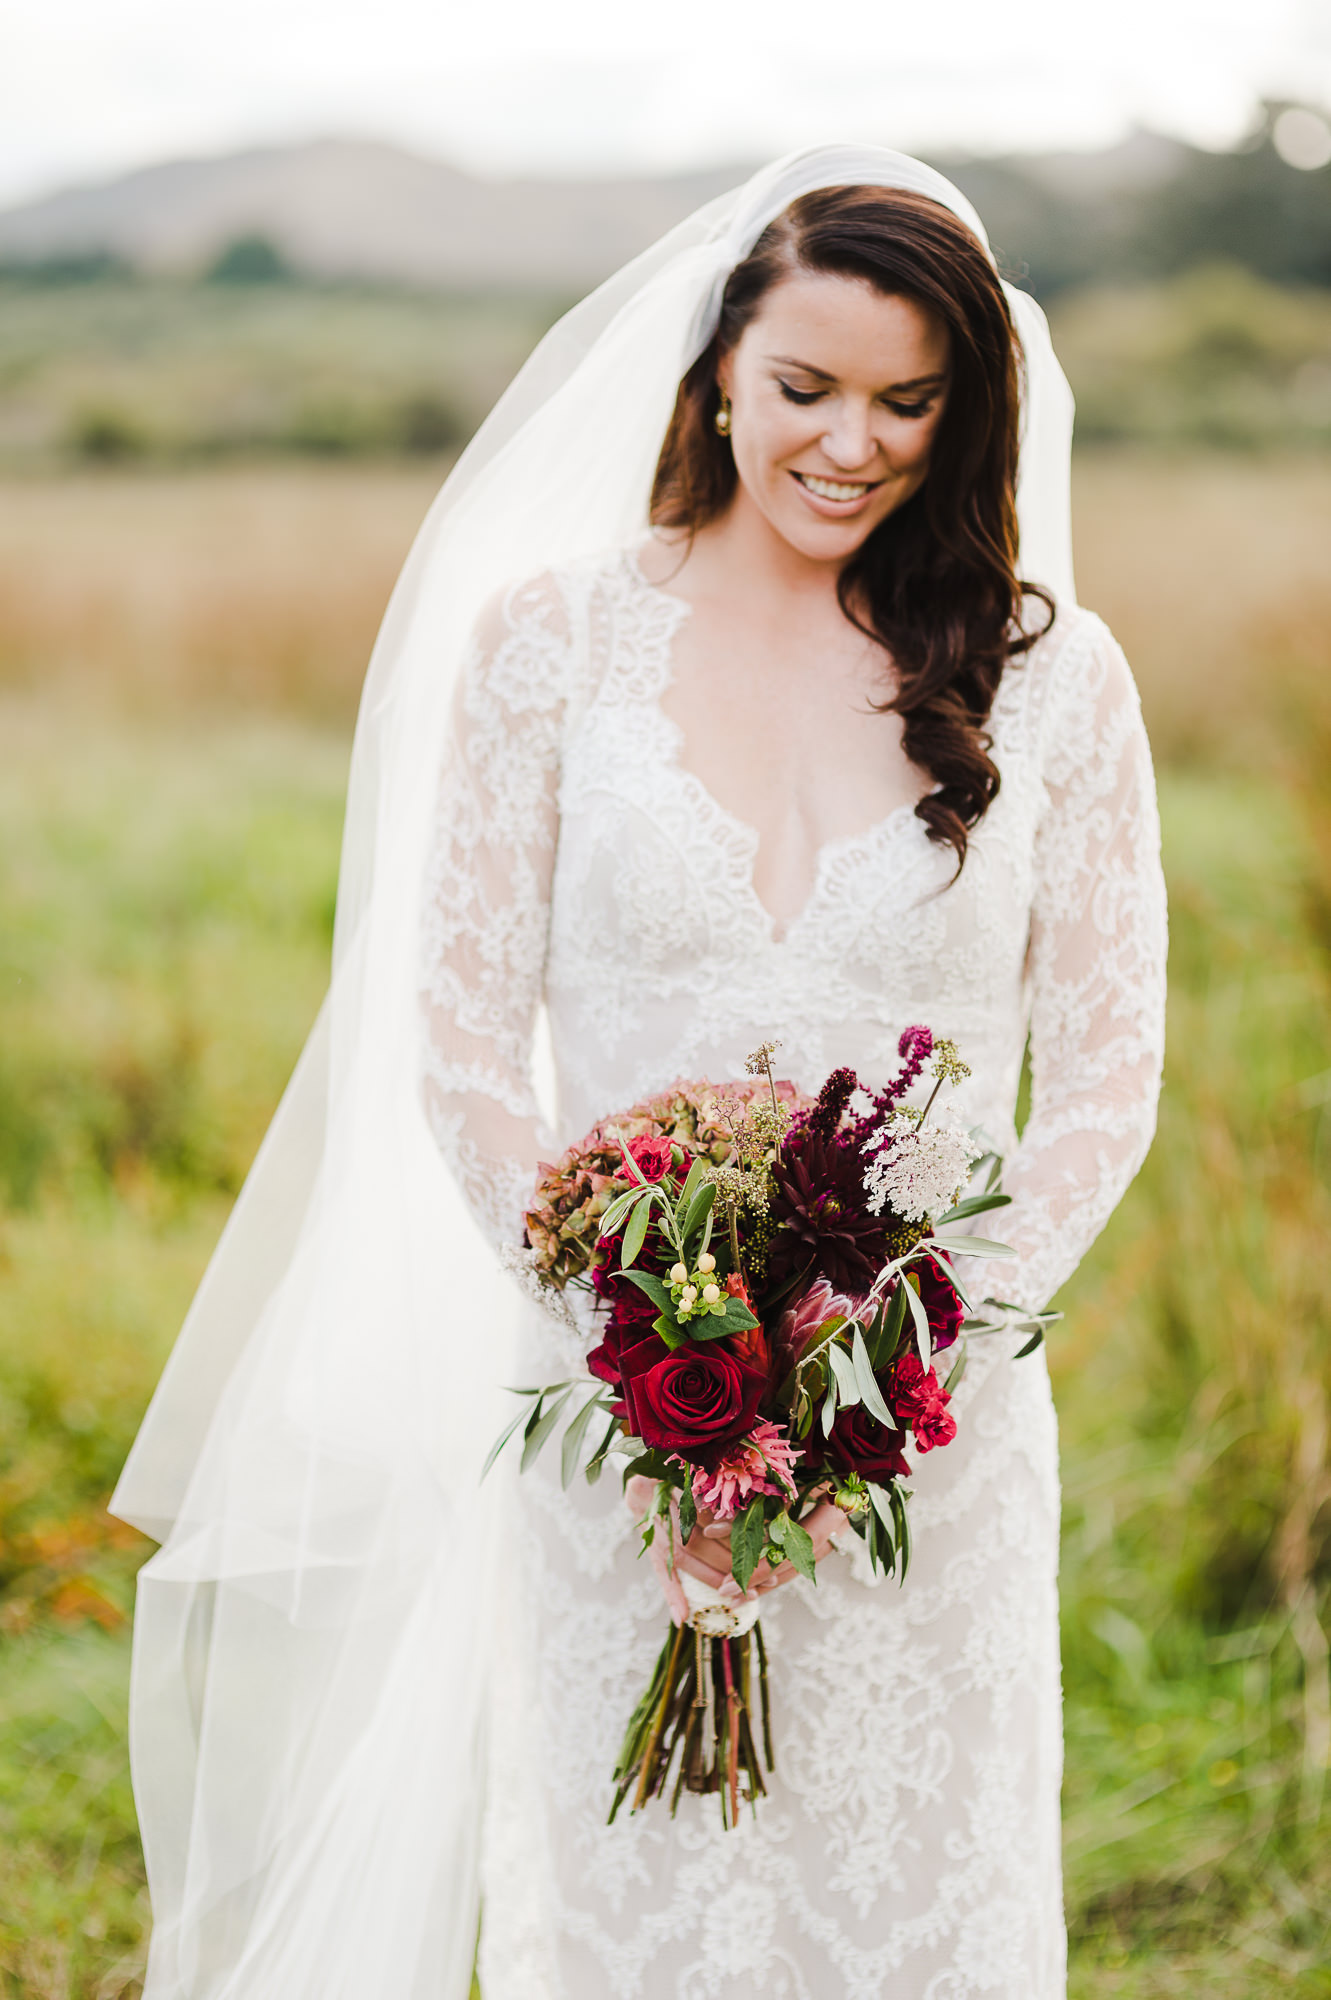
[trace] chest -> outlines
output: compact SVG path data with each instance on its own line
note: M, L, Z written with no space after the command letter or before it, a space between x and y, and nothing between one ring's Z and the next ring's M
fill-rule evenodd
M868 828L899 807L913 807L931 781L905 754L900 718L887 708L896 686L888 657L837 612L835 626L821 621L785 633L774 623L729 626L705 607L692 609L677 625L657 697L662 715L672 728L674 761L735 817L753 829L758 844L754 870L765 901L787 920L807 895L819 847Z
M785 976L795 961L828 983L879 992L985 985L982 962L1007 990L1020 975L1029 927L1033 839L1040 798L1022 751L1020 689L1002 687L991 722L1003 791L977 830L964 871L954 884L954 851L931 842L913 808L929 780L900 758L896 718L853 707L844 680L836 684L845 701L811 704L837 713L824 734L805 734L810 709L796 705L789 716L749 709L729 676L676 675L675 647L682 618L654 591L642 611L629 592L608 624L594 692L567 744L561 787L553 946L634 966L636 975L664 982Z

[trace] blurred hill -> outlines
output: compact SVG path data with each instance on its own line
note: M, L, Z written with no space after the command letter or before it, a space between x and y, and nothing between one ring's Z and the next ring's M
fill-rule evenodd
M309 277L403 282L449 289L580 290L600 280L705 200L734 185L748 170L742 163L668 178L480 181L449 165L380 143L331 139L320 142L165 163L92 186L71 189L0 213L0 262L41 265L108 256L142 272L185 274L206 270L238 239L262 238L293 272ZM1003 263L1042 297L1085 283L1169 276L1200 261L1230 260L1274 281L1331 284L1331 165L1302 172L1283 159L1271 139L1281 105L1270 104L1248 143L1217 155L1144 131L1105 151L998 158L941 157L937 163L976 201Z
M587 287L746 171L742 166L658 180L485 182L385 146L333 141L162 166L0 214L0 469L134 461L179 463L243 455L449 454L459 449L552 320ZM1274 105L1247 147L1215 155L1145 132L1101 153L940 162L977 203L1005 269L1047 301L1060 353L1077 396L1079 438L1238 447L1331 446L1331 164L1301 172L1273 144Z
M664 179L480 181L447 164L382 144L332 139L303 145L164 163L98 185L72 189L0 214L0 260L31 262L110 255L142 271L186 273L207 267L234 239L257 236L271 243L294 271L311 277L399 281L453 288L582 289L595 284L702 203L746 177L745 166Z

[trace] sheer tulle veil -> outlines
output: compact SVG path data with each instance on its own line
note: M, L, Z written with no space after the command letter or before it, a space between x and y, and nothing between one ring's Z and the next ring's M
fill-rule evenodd
M478 1490L480 1459L500 1423L512 1328L523 1305L471 1221L427 1131L418 1090L415 996L419 889L454 676L479 608L502 583L637 538L645 528L651 477L681 375L711 337L726 274L790 200L820 186L866 183L915 189L949 207L985 242L971 204L932 169L888 150L827 147L781 160L689 218L569 313L543 341L445 483L395 590L370 666L354 745L330 993L211 1264L116 1491L113 1510L164 1544L140 1574L133 1671L131 1749L155 1915L147 2000L465 2000L476 1931L475 1839L483 1787L482 1713L495 1550L489 1488ZM1038 305L1008 290L1026 361L1019 499L1022 574L1072 599L1068 482L1072 403Z

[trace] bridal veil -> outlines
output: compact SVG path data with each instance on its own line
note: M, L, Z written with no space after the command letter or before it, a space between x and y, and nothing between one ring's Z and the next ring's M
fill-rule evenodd
M544 339L460 460L425 521L391 601L366 680L353 754L329 995L202 1284L113 1498L113 1510L163 1544L139 1575L130 1742L155 1918L145 2000L466 2000L476 1932L475 1838L484 1780L480 1719L489 1645L488 1579L497 1560L479 1464L501 1420L512 1328L523 1304L472 1221L428 1131L419 1093L416 997L420 884L455 673L481 606L504 582L635 540L645 530L651 479L680 378L713 333L726 275L790 201L820 186L871 184L914 189L951 209L985 242L971 204L931 168L886 149L827 147L783 159L697 212L564 317ZM1025 293L1006 288L1026 359L1018 508L1021 575L1073 598L1068 491L1072 404L1039 308Z

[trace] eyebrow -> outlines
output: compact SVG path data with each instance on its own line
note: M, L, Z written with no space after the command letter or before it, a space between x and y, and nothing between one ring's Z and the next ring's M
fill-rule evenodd
M795 357L782 355L769 355L768 361L777 365L793 368L826 382L832 382L836 379L833 375ZM946 378L946 371L939 371L932 374L890 384L887 389L893 392L922 389L942 383Z

